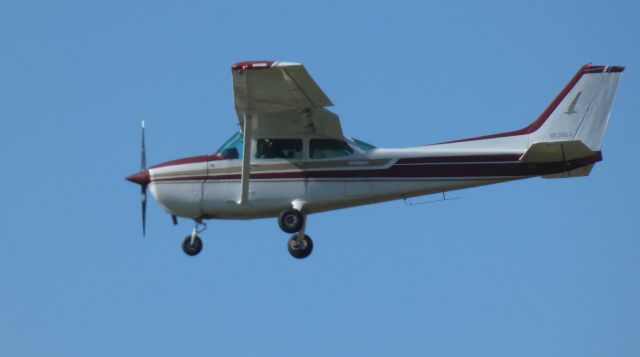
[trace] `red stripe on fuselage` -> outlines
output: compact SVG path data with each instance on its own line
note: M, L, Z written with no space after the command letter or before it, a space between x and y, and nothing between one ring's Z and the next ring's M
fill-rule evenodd
M432 163L452 163L475 162L485 162L508 161L518 161L522 155L522 153L515 153L513 154L480 155L458 156L438 156L428 157L406 158L399 159L395 164L409 164Z

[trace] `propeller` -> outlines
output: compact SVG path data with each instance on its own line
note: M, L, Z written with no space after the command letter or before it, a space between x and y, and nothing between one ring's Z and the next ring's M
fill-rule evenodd
M142 224L143 238L146 233L146 216L147 194L147 184L143 184L145 185L141 185L141 197L142 219ZM144 120L142 120L141 125L141 172L146 172L146 158L145 139L145 135L144 128L145 130Z
M141 170L138 172L126 177L126 179L137 184L141 185L141 196L142 218L142 226L143 238L146 233L146 214L147 192L147 187L150 181L150 176L148 171L146 168L146 161L145 138L144 128L145 129L144 121L142 121L141 128L142 128L141 145Z

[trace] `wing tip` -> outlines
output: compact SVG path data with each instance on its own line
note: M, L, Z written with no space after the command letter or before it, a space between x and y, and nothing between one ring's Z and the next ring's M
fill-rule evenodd
M611 66L597 65L593 65L590 63L583 65L579 72L586 73L619 73L624 71L626 67L622 66Z
M231 66L232 71L240 71L258 69L267 69L275 67L301 66L301 63L267 60L255 60L251 61L244 61L236 63Z
M257 61L244 61L236 63L231 66L232 71L239 71L253 69L267 69L272 67L276 62L272 60L259 60Z

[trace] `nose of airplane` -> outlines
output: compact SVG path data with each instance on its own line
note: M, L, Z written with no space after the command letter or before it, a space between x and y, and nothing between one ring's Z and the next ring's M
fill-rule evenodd
M136 183L144 187L148 185L150 181L150 177L149 172L148 170L143 170L126 177L128 181Z

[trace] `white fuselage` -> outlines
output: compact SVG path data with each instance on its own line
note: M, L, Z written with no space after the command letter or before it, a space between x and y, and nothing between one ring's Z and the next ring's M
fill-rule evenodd
M538 165L527 165L518 160L529 145L526 135L494 139L433 145L401 149L374 149L369 151L355 150L353 154L346 157L327 159L309 159L307 149L308 137L305 141L303 159L252 159L248 203L239 204L241 192L241 159L224 159L214 155L183 159L157 165L149 170L151 180L149 187L156 200L171 214L197 219L217 218L232 219L243 219L276 216L297 201L305 213L311 213L483 185L540 175L550 174L567 170L565 166L556 164Z
M357 140L344 138L336 115L323 108L331 103L299 64L247 62L233 66L235 102L244 136L236 134L215 154L170 161L144 170L132 175L128 179L150 189L156 200L171 214L195 219L220 218L241 219L274 216L289 208L311 213L489 184L534 176L567 177L586 175L594 163L601 160L601 145L618 81L624 67L583 65L540 116L526 127L519 130L439 144L401 149L376 149ZM295 83L298 88L291 92L291 83Z

